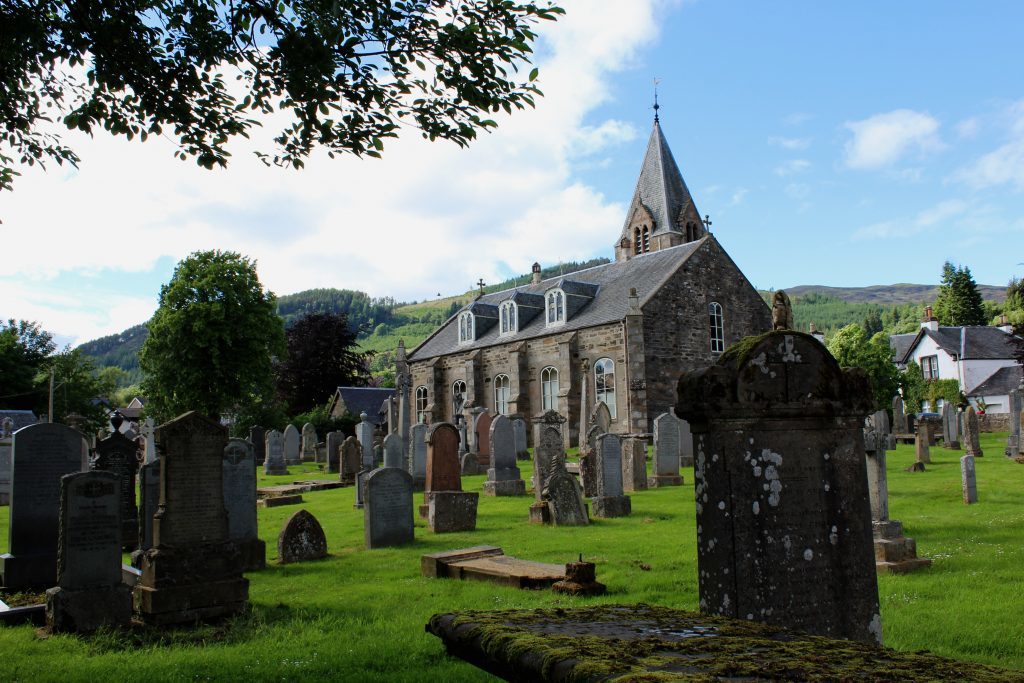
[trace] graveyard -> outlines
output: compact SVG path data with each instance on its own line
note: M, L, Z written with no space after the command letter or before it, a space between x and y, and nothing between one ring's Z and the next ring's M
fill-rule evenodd
M383 681L450 680L494 680L487 674L445 653L441 642L423 630L432 615L456 611L586 607L639 603L694 611L698 606L693 470L683 469L684 485L631 492L632 512L628 517L592 518L589 526L560 527L528 523L531 496L480 496L476 530L434 534L417 515L413 544L365 550L363 510L354 508L354 487L305 492L301 504L258 509L259 538L266 543L266 569L247 573L250 605L239 615L189 628L102 630L91 636L55 634L43 636L30 624L0 628L0 676L6 680L33 679L87 680L111 674L123 680L165 680L318 679ZM962 500L960 458L965 451L934 448L925 472L906 472L915 459L914 445L899 445L888 454L889 511L917 541L919 554L933 559L932 567L912 573L877 577L885 646L909 653L922 651L966 661L1024 671L1024 636L1019 627L1019 606L1024 598L1023 553L1018 534L1024 518L1018 495L1024 484L1024 466L1002 456L1006 433L981 434L982 457L976 461L979 503L966 506ZM546 590L523 590L481 582L428 579L420 574L422 555L484 544L500 546L508 556L561 565L581 557L596 565L597 580L607 585L607 594L597 597L573 597ZM276 537L287 520L300 508L309 511L325 529L328 557L280 565ZM267 475L259 467L258 486L328 478L314 462L288 466L288 475ZM482 493L487 476L462 476L462 490ZM9 507L0 507L0 546L7 547Z

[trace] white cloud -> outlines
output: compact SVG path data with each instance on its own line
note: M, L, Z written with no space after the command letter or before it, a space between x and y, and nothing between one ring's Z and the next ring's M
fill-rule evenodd
M1024 99L1009 107L1004 116L1009 119L1009 139L1001 146L982 156L972 163L953 174L953 180L965 182L972 187L978 189L1002 185L1012 185L1019 191L1024 191Z
M951 199L940 202L934 206L920 211L912 220L900 221L893 220L880 222L858 229L852 235L853 241L859 241L871 239L883 239L914 236L935 228L941 229L944 225L948 226L951 220L958 217L964 216L971 207L970 203L957 199Z
M805 150L811 145L811 138L796 138L774 137L769 137L767 142L771 145L780 147L789 150Z
M946 222L950 218L963 214L969 207L967 203L961 200L955 199L940 202L934 207L925 210L919 213L914 223L919 227L926 228L938 224Z
M972 139L976 137L980 129L980 122L977 117L970 117L957 123L954 128L959 137L965 139Z
M845 163L849 168L867 170L891 166L910 154L923 154L939 150L945 147L938 136L939 122L928 114L905 109L875 115L860 121L846 122L845 127L853 133L853 138L845 144Z
M526 273L534 260L582 259L610 249L625 210L574 178L575 163L595 163L591 155L636 136L637 130L622 121L585 119L609 97L609 75L635 64L638 53L658 36L654 10L666 7L657 0L631 1L628 13L615 0L566 0L567 16L541 27L540 87L547 93L533 109L498 118L498 131L480 138L468 149L422 140L415 131L387 143L383 160L313 156L301 172L266 168L239 145L228 170L211 172L172 158L173 145L164 139L130 143L99 132L95 138L70 133L67 137L83 159L80 171L27 169L3 204L4 251L19 257L0 259L0 296L8 315L32 319L81 341L146 320L155 307L156 292L133 292L96 304L84 290L66 284L90 273L150 272L161 257L177 260L198 249L233 249L256 259L263 284L281 295L313 287L352 288L408 300L469 289L478 277L497 282L507 270ZM253 145L261 144L275 132L272 124L254 134ZM49 296L57 292L71 300L57 305Z
M799 173L804 171L810 168L811 164L808 160L802 159L792 159L784 162L774 169L775 175L784 176Z

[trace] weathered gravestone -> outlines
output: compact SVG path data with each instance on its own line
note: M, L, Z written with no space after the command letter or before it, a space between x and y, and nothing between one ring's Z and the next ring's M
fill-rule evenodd
M360 422L356 427L356 437L362 449L361 464L361 469L370 470L374 468L374 435L375 427L368 419L368 415L364 412L360 414Z
M624 494L622 471L622 446L619 436L614 434L603 434L596 439L597 491L591 500L594 517L605 518L628 516L631 512L631 498Z
M341 467L341 455L340 448L344 439L344 434L339 431L329 431L325 437L325 445L326 465L328 473L339 473L339 477L342 482L353 483L355 474L358 470L358 466L355 470L346 473Z
M350 436L341 441L337 450L339 454L338 459L341 468L340 479L344 482L355 484L359 472L362 466L362 447L354 436ZM339 437L343 436L341 432L336 432Z
M677 417L677 423L679 432L680 448L680 467L688 469L694 467L694 458L693 439L689 423ZM674 415L674 409L670 409L670 414Z
M228 535L228 520L223 493L223 459L229 436L225 427L194 412L189 412L157 428L156 437L160 468L160 505L153 522L153 548L141 554L141 576L134 590L135 611L146 624L157 625L183 623L235 614L244 609L248 599L248 581L243 577L242 553Z
M529 519L531 523L546 523L550 521L547 503L543 496L554 460L563 454L563 442L561 426L565 421L556 411L548 411L534 419L534 445L532 483L534 489L535 499L529 510Z
M475 530L479 493L462 491L460 466L458 460L459 433L451 424L442 422L433 426L429 434L425 493L426 513L429 528L436 533ZM421 507L421 516L424 511Z
M55 585L57 576L57 551L61 476L81 471L83 450L87 447L80 432L64 425L53 423L39 423L22 428L13 434L12 445L11 498L9 516L9 553L0 556L1 585L11 592L48 588Z
M654 464L655 474L648 479L648 486L652 488L668 486L678 486L683 484L683 478L679 475L680 459L680 420L670 413L664 413L654 420Z
M307 422L303 426L301 432L301 440L302 444L301 459L304 462L315 462L316 458L316 449L318 441L318 436L315 428L313 424Z
M277 475L288 474L287 466L284 454L284 438L282 433L276 430L267 431L265 438L266 448L266 457L264 463L264 471L265 475Z
M882 630L872 543L872 526L862 429L871 404L871 384L861 369L841 370L835 358L811 335L786 330L738 341L713 366L680 377L676 413L691 423L696 449L695 483L700 610L705 613L756 620L826 636L881 643Z
M900 434L908 433L907 417L905 411L904 402L900 394L893 397L892 405L893 421L892 427L894 432Z
M491 496L510 496L525 495L526 489L519 469L516 465L517 459L513 424L506 416L498 415L491 423L489 436L490 466L487 471L487 479L483 484L484 494Z
M961 465L962 487L963 499L965 504L972 504L978 502L978 497L976 476L975 459L973 455L966 455L961 457L960 461Z
M318 520L310 513L304 509L300 509L289 517L278 536L278 561L283 564L320 559L327 556L327 546L325 534Z
M92 632L101 627L127 626L131 619L132 601L130 588L121 581L121 554L122 540L120 518L123 506L120 478L112 472L94 471L65 475L61 480L59 513L60 521L57 572L57 586L46 590L46 625L53 632Z
M966 454L976 457L983 457L983 452L980 446L980 430L977 415L973 406L969 406L967 410L964 422L964 437L966 444Z
M406 544L414 541L413 477L401 468L385 466L368 474L365 480L364 531L365 548L370 549Z
M603 401L599 401L595 407L588 423L593 426L597 426L601 429L602 433L608 433L611 426L611 415L608 407Z
M1009 392L1009 404L1008 409L1009 431L1007 439L1007 444L1004 450L1004 454L1008 457L1013 458L1017 456L1019 452L1024 452L1024 443L1021 439L1022 411L1024 407L1024 387L1018 387L1016 390Z
M564 460L560 457L556 457L552 464L550 473L547 478L546 489L544 496L548 507L550 523L555 526L583 526L589 524L589 517L582 496L579 484L574 476L567 472Z
M395 433L386 435L383 442L384 457L383 458L385 468L396 468L404 470L407 468L403 448L403 444L401 436Z
M265 543L258 536L256 504L257 498L256 468L253 445L246 440L237 438L231 438L224 450L222 463L223 475L223 496L228 519L228 537L236 543L243 557L242 562L244 571L255 571L265 567Z
M589 429L579 455L580 479L584 497L592 497L596 495L598 474L597 463L597 439L604 434L599 425L593 425Z
M915 464L913 468L916 472L919 469L923 471L923 467L917 469L917 463L926 464L930 464L930 448L929 444L931 440L930 428L928 422L922 419L918 421L915 443Z
M622 463L624 491L633 492L647 489L646 458L646 439L639 436L623 436L622 445L623 456Z
M155 432L155 420L151 417L147 417L144 422L141 428L141 434L144 440L144 453L143 464L148 464L156 461Z
M132 554L131 559L132 567L141 568L141 557L145 552L153 547L153 521L159 505L160 493L160 467L159 460L145 464L140 469L138 478L139 484L139 504L138 508L139 530L138 549Z
M12 452L12 436L0 436L0 506L9 505L12 462L11 456Z
M512 423L513 431L513 435L517 460L530 460L530 454L528 448L528 441L526 420L519 414L510 418Z
M478 464L485 468L490 465L490 428L494 419L485 409L484 411L475 414L474 423L474 441L476 445L476 453Z
M286 465L297 465L301 463L301 436L299 430L292 424L288 424L285 429L283 434L284 456Z
M254 450L255 460L257 465L264 465L266 458L266 448L265 444L266 430L259 425L250 428L249 435L249 440L254 446Z
M422 491L425 485L426 475L427 443L429 428L426 424L418 423L410 427L410 440L409 471L413 478L415 491Z
M137 444L116 430L108 436L98 441L96 448L96 456L91 464L91 469L110 472L117 477L120 494L120 516L122 549L130 553L137 547L139 535L138 522L138 510L136 502L136 475L139 467L138 450Z
M944 402L941 414L941 418L943 431L943 447L946 449L952 449L959 450L960 446L959 439L959 416L956 407L948 402Z

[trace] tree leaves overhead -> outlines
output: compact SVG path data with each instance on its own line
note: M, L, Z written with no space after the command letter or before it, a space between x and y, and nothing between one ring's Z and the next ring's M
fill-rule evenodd
M415 127L428 139L447 139L464 146L495 123L488 114L534 106L536 69L521 77L520 69L528 65L538 21L556 19L564 11L548 3L501 0L248 0L225 2L218 0L13 0L0 4L0 25L5 26L0 58L0 189L12 187L15 160L27 165L49 161L77 164L80 159L47 124L55 122L90 133L99 128L130 139L164 134L179 144L177 155L207 168L228 164L227 142L239 135L245 136L261 117L281 109L289 115L275 138L277 149L257 153L266 163L299 168L314 147L379 157L385 138L396 136L400 125Z

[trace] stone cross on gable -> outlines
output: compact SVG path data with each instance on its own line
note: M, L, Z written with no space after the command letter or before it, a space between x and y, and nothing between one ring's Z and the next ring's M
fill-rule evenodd
M484 295L484 288L486 285L482 279L481 277L476 284L479 287L480 295Z
M702 221L706 228L709 233L711 232L711 228L712 222L710 218L709 214L706 214L704 220Z

